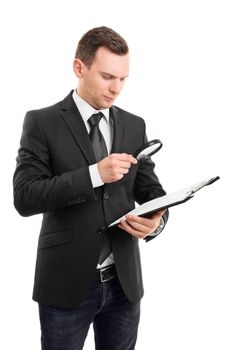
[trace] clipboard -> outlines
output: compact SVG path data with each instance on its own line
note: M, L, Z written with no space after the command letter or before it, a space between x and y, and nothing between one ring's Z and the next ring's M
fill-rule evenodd
M186 202L194 197L195 193L204 187L212 184L221 178L217 176L215 177L209 178L190 186L184 188L178 191L167 194L144 203L131 211L125 214L134 214L134 215L146 217L155 212L175 206ZM110 227L114 226L120 223L120 220L125 217L122 216L108 226Z

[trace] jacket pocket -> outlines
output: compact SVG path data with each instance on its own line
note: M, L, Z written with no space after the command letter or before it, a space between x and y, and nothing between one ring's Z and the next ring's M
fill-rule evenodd
M67 229L62 231L61 231L44 235L39 238L38 246L38 250L51 247L60 245L65 244L71 241L73 236L72 231L71 229Z

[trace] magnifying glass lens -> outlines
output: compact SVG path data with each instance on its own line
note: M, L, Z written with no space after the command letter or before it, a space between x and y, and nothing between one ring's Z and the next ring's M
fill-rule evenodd
M150 141L146 143L135 152L134 156L139 160L141 160L147 158L151 156L160 150L162 146L162 142L160 140L156 139L151 141Z

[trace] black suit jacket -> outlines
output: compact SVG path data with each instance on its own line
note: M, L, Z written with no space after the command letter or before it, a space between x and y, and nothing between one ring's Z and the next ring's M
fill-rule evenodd
M155 165L151 160L143 161L131 167L129 172L122 180L93 189L89 172L89 165L96 162L87 131L82 118L73 100L71 92L64 100L52 106L43 109L31 111L26 114L14 178L14 204L19 213L24 216L43 213L43 218L39 238L33 295L33 299L41 303L59 307L72 308L77 307L87 294L91 281L95 278L96 268L103 236L107 234L111 242L117 273L124 292L131 302L137 302L143 295L143 288L138 240L118 227L107 228L110 223L134 208L136 202L140 203L166 194L153 170ZM117 107L111 107L110 115L114 122L114 132L112 153L127 153L131 154L146 141L145 126L144 120Z

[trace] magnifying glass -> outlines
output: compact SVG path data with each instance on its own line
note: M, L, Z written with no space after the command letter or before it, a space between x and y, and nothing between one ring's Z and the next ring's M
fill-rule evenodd
M154 139L144 144L139 148L138 148L134 154L134 157L138 160L142 160L151 156L158 152L162 147L162 142L158 139Z

